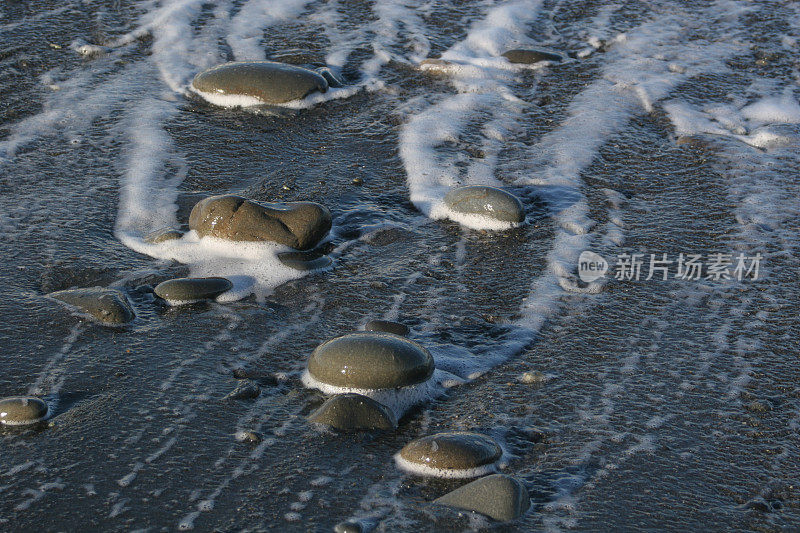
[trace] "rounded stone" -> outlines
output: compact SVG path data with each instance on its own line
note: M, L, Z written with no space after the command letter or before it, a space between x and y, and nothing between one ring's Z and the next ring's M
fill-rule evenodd
M144 237L145 241L153 244L157 244L173 240L177 240L183 238L183 232L170 228L162 228L164 229L157 230Z
M135 314L125 295L119 290L100 287L93 287L89 288L71 289L51 293L50 296L76 308L102 322L106 324L117 325L129 322L135 318Z
M364 325L364 330L370 332L383 332L390 333L401 336L406 336L410 333L410 329L403 324L396 322L385 320L373 320Z
M17 426L33 424L43 420L48 415L48 407L46 403L39 398L31 397L9 397L0 399L0 424L12 426Z
M324 77L328 84L329 88L340 88L344 86L344 82L328 67L320 67L314 70Z
M503 222L520 223L524 221L525 217L524 208L521 201L515 196L503 190L488 186L475 186L459 187L451 190L447 193L444 199L445 204L454 212L465 214L486 216Z
M262 204L234 195L221 195L207 198L197 203L190 213L189 226L201 237L207 236L234 241L267 241L285 245L301 250L306 250L315 246L330 230L332 221L330 212L323 206L312 202L295 202L283 204Z
M563 57L559 54L539 49L513 49L502 54L510 63L519 64L533 64L538 62L547 61L559 62L563 60Z
M239 380L239 381L233 391L226 395L222 400L249 400L257 398L261 392L259 385L254 381L249 379Z
M365 529L360 523L352 521L345 521L337 524L334 528L334 533L364 533Z
M397 428L397 421L393 412L382 404L368 397L357 394L341 394L328 399L322 406L309 416L309 422L326 425L334 429L344 431L367 430L382 430L389 431Z
M494 474L473 481L435 500L434 503L446 506L480 513L498 521L505 522L517 519L525 513L530 507L530 497L526 488L518 479L502 474Z
M325 342L315 349L308 362L308 371L312 378L326 384L338 387L364 389L388 389L406 387L427 381L433 375L434 361L427 349L417 343L393 334L381 333L354 333Z
M306 271L317 270L329 267L333 261L326 255L311 251L313 252L285 252L277 254L279 261L284 265L295 270Z
M156 295L170 302L194 302L204 300L214 299L232 288L232 283L227 279L219 277L209 277L205 278L178 278L162 282L156 286L154 291Z
M253 98L264 104L279 104L301 99L314 92L327 92L328 83L322 74L306 68L269 61L253 61L251 62L232 62L216 66L196 75L192 82L192 88L202 95L233 96L243 96Z
M497 461L502 455L502 449L495 441L484 435L471 432L447 432L427 436L413 441L406 445L399 453L400 458L409 464L444 471L444 476L449 471L459 470L463 471L477 469L491 465Z

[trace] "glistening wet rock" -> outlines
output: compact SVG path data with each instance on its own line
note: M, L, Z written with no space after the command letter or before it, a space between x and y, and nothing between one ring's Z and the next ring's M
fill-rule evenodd
M164 229L157 230L145 236L144 240L149 243L156 244L179 239L183 237L183 232L172 228L162 228Z
M410 333L410 329L403 324L396 322L385 320L373 320L364 325L364 330L370 332L383 332L390 333L401 336L406 336Z
M509 62L516 64L533 64L539 62L546 61L559 62L563 60L563 56L559 54L539 49L514 49L503 53L502 56L506 58Z
M246 97L262 104L279 104L301 99L314 92L326 93L329 83L322 74L306 68L269 61L253 61L251 62L232 62L213 67L195 76L192 82L193 89L212 103L222 103L214 97Z
M129 322L135 318L135 314L125 295L119 290L100 287L92 287L90 288L70 289L51 293L50 296L72 306L106 324L117 325Z
M473 185L460 187L451 190L446 194L444 201L448 208L454 212L469 215L478 215L509 223L522 223L525 218L524 208L521 201L515 196L505 191L494 187Z
M245 379L239 381L233 391L232 391L223 398L225 400L248 400L257 398L261 392L259 385L254 381L249 379Z
M302 271L307 271L323 269L329 267L332 263L330 257L314 251L308 252L284 252L277 254L279 261L287 267Z
M335 387L365 389L387 389L405 387L427 381L433 373L434 363L430 353L422 346L417 343L393 334L381 333L356 333L343 336L323 343L314 350L308 362L308 372L315 380Z
M31 397L7 397L0 400L0 424L11 426L18 426L34 424L46 418L48 411L48 407L46 403L39 398Z
M207 198L197 203L191 211L189 222L190 228L196 231L200 237L208 236L235 241L268 241L289 246L296 249L305 250L312 248L327 234L331 227L331 214L324 206L311 202L295 202L284 204L262 204L234 195L222 195Z
M436 504L477 512L487 516L495 520L505 522L517 519L525 513L530 507L530 497L524 485L515 478L502 474L493 474L473 481L435 500Z
M423 437L410 442L397 454L396 458L399 468L422 475L441 477L475 477L489 471L502 455L502 449L494 440L484 435L472 432L446 432Z
M162 282L156 286L154 292L160 297L172 304L188 303L214 299L232 288L232 284L228 279L217 277L208 277L206 278L178 278Z
M309 416L308 420L313 423L322 424L341 431L372 430L380 430L389 431L397 428L397 421L393 412L385 406L370 398L359 394L341 394L328 399L322 406Z

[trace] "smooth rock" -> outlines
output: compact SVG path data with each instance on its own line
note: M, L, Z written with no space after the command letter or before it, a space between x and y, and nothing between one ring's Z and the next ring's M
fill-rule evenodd
M538 49L513 49L502 54L510 63L519 64L533 64L538 62L547 61L559 62L563 60L563 56L559 54Z
M77 308L104 323L114 325L123 324L129 322L135 318L135 314L125 295L119 290L100 287L93 287L89 288L71 289L51 293L50 296Z
M172 228L162 228L164 229L157 230L145 236L144 240L149 243L156 244L173 240L181 239L183 236L183 232Z
M324 206L311 202L295 202L284 204L260 204L235 195L222 195L207 198L197 203L190 213L189 224L201 237L208 236L235 241L268 241L289 246L301 250L307 250L316 245L331 228L331 214Z
M324 77L328 84L329 88L340 88L344 86L344 82L328 67L320 67L314 70Z
M205 278L178 278L162 282L156 286L154 291L156 295L171 303L186 303L214 299L225 292L231 289L233 285L229 280L219 277L209 277Z
M340 394L329 399L308 418L310 422L326 425L334 429L345 431L362 430L382 430L389 431L397 428L397 422L394 413L385 406L370 398L359 394Z
M253 431L245 430L241 430L236 433L235 437L238 442L244 442L248 443L257 444L261 442L264 438L258 433Z
M306 68L269 61L254 61L250 62L232 62L213 67L195 76L191 87L202 95L242 96L255 99L264 104L279 104L301 99L313 92L327 92L328 83L322 74Z
M326 268L332 264L330 257L317 252L312 251L310 252L285 252L277 254L279 261L286 266L301 271L308 271Z
M502 449L494 440L484 435L472 432L445 432L424 437L415 440L406 445L398 454L398 462L401 468L424 475L430 475L444 477L474 477L483 473L501 457Z
M364 325L364 330L370 332L383 332L390 333L401 336L406 336L410 333L410 329L403 324L396 322L384 320L373 320Z
M516 196L497 188L479 185L458 187L449 191L444 198L445 203L452 211L465 214L479 215L510 223L519 223L525 220L524 208L521 201Z
M505 522L513 520L523 515L530 508L530 497L527 490L521 482L514 478L503 474L493 474L473 481L435 500L436 504L477 512L487 516L495 520Z
M546 382L547 378L542 372L536 371L530 372L525 372L521 375L520 379L522 383L529 384L540 384Z
M245 379L239 381L233 391L232 391L223 398L225 400L248 400L257 398L261 392L259 385L255 382L249 379Z
M388 389L405 387L427 381L433 375L434 361L427 349L417 343L393 334L381 333L354 333L325 342L315 349L308 362L308 371L312 378L320 382L338 387L365 389Z
M360 523L352 521L345 521L337 524L334 528L334 533L364 533L364 527Z
M0 424L4 425L15 426L27 425L36 423L46 418L48 411L48 407L46 403L39 398L31 397L9 397L0 399Z

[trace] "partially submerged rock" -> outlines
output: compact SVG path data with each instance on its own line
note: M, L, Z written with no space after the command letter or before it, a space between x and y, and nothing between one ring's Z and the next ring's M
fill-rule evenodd
M344 86L344 82L328 67L320 67L314 70L324 77L328 84L330 88L340 88Z
M448 478L463 478L476 477L490 471L502 455L502 449L494 440L484 435L472 432L447 432L432 435L417 439L406 445L394 458L401 469L418 475Z
M301 99L314 92L325 93L330 85L322 73L302 67L269 61L252 61L250 62L232 62L213 67L195 76L192 82L192 89L213 104L227 106L269 104L280 104Z
M239 381L233 391L232 391L223 398L225 400L249 400L257 398L261 392L259 385L255 381L248 379L239 380Z
M333 263L329 256L313 251L309 252L283 252L278 254L279 261L287 267L302 271L307 271L323 269L328 267Z
M524 485L515 478L502 474L493 474L473 481L435 500L436 504L477 512L487 516L495 520L505 522L515 520L524 514L530 508L530 496Z
M316 348L309 359L302 381L307 387L318 389L327 394L355 393L367 396L391 409L398 419L410 407L427 401L437 390L436 382L432 378L434 370L434 361L427 349L417 343L391 333L357 332L325 342Z
M125 295L119 290L100 287L90 287L92 288L69 289L51 293L50 296L72 306L106 324L117 325L129 322L135 318L135 314Z
M332 221L330 213L324 206L311 202L295 202L283 204L262 204L234 195L221 195L207 198L197 203L191 211L188 225L202 237L208 236L235 241L268 241L289 246L301 250L306 250L315 246L330 230Z
M232 283L227 279L219 277L208 277L204 278L178 278L162 282L154 290L155 294L172 305L190 303L206 300L212 300L216 298L233 287Z
M153 244L157 244L173 240L181 239L184 233L179 230L171 228L162 228L149 234L144 237L145 241Z
M397 428L397 421L393 412L385 406L370 398L359 394L341 394L328 399L322 406L309 416L309 421L318 424L322 424L341 431L370 430L382 430L389 431Z
M488 186L472 185L455 188L447 193L444 199L446 206L453 212L464 215L476 215L511 224L519 224L525 220L524 208L521 201L516 196L497 188Z
M410 329L405 325L397 322L385 320L373 320L364 325L364 330L370 332L383 332L390 333L401 336L406 336L410 333Z
M519 64L532 64L544 61L560 62L564 59L560 54L540 49L514 49L503 53L502 56L506 58L510 63Z
M378 333L357 333L343 336L323 343L314 350L308 362L308 373L319 382L337 387L363 389L381 389L405 387L424 382L430 378L434 369L434 363L429 351L417 343L392 334Z
M0 400L0 424L11 426L18 426L34 424L43 420L47 417L49 409L47 404L39 398L33 397L7 397Z

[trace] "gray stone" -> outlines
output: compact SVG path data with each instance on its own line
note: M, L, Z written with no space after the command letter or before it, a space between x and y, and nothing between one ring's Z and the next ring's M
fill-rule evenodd
M119 290L97 287L70 289L51 293L50 296L74 307L104 323L112 325L123 324L129 322L135 318L135 314L125 295Z
M357 394L341 394L328 399L322 406L309 416L309 422L326 425L334 429L345 431L360 430L383 430L387 431L396 429L397 425L396 417L390 409L369 397Z
M384 320L372 320L364 326L364 331L375 332L383 332L390 333L401 336L406 336L410 333L410 329L403 324L396 322Z
M338 524L334 527L334 533L364 533L365 529L360 523L352 521L345 521Z
M269 241L289 246L296 249L305 250L312 248L327 234L331 227L331 214L325 207L312 202L295 202L284 204L260 204L235 195L222 195L207 198L197 203L191 211L188 225L202 237L208 236L235 241Z
M424 437L415 440L406 445L400 452L400 457L408 463L446 471L453 470L469 470L493 464L502 456L502 449L495 441L484 435L471 432L445 432Z
M256 432L247 430L241 430L236 433L235 437L238 442L244 442L254 444L260 443L263 439L262 435Z
M48 407L46 403L39 398L31 397L7 397L0 400L0 424L4 425L15 426L34 424L44 419L48 413Z
M495 520L505 522L517 519L525 513L530 507L530 498L527 490L521 482L514 478L503 474L494 474L473 481L435 500L436 504L477 512L487 516Z
M233 391L232 391L222 399L227 400L248 400L257 398L261 392L259 385L255 382L249 379L245 379L239 381Z
M329 88L340 88L344 86L344 82L328 67L321 67L314 70L324 77L328 84Z
M516 223L524 222L525 217L524 208L521 202L516 196L497 188L486 186L475 186L460 187L450 190L444 198L445 203L451 210L459 213L481 215L505 222Z
M539 62L546 61L559 62L563 60L563 56L559 54L539 49L513 49L502 54L510 63L519 64L533 64Z
M325 342L315 349L308 362L308 373L315 379L323 383L339 387L366 389L387 389L404 387L424 382L430 378L434 369L433 359L427 349L417 343L393 334L383 333L354 333Z
M156 244L173 240L181 239L183 236L183 232L170 228L163 228L149 234L144 238L146 242Z
M229 280L219 277L208 277L206 278L178 278L162 282L156 286L154 291L156 295L171 303L190 302L213 299L231 289L233 285Z
M327 92L328 83L322 74L306 68L269 61L253 61L251 62L232 62L213 67L197 75L192 82L192 86L197 92L231 96L245 96L255 98L265 104L279 104L301 99L313 92Z
M326 268L332 264L332 260L326 255L311 251L312 252L284 252L278 254L279 261L286 266L301 271L308 271Z

